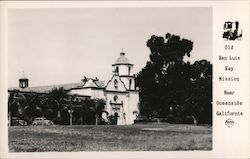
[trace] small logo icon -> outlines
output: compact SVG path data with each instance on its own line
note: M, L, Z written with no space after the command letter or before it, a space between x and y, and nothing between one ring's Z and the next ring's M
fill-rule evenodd
M231 119L230 118L225 121L225 125L230 128L234 125L235 122Z
M242 30L243 29L239 30L239 22L237 21L234 22L228 21L224 23L224 29L223 38L227 40L241 40L242 36Z

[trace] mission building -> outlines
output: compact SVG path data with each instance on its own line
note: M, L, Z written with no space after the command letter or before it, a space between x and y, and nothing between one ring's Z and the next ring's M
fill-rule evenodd
M102 99L106 101L106 105L102 117L107 121L109 116L115 116L116 121L117 125L126 125L133 124L139 113L139 91L135 83L135 76L132 72L133 66L130 62L125 56L125 52L121 52L120 55L112 65L113 69L113 74L110 80L106 83L103 81L99 81L98 77L94 79L92 78L84 78L81 83L77 83L57 85L48 86L30 87L28 85L28 79L24 77L19 79L19 87L11 88L8 90L9 92L16 91L20 93L47 93L54 88L62 87L70 92L68 93L77 97L87 97L93 99Z

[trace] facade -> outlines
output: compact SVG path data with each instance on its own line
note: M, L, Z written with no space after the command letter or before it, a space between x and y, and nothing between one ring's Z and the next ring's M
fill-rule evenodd
M121 52L119 57L112 66L113 68L113 75L110 79L105 86L97 79L86 79L88 78L83 79L84 84L80 87L71 89L70 94L86 96L90 96L92 98L105 99L106 103L105 111L102 116L107 121L109 116L114 116L115 121L118 125L122 125L133 124L135 120L139 113L138 105L139 103L139 92L136 88L135 81L135 77L132 73L133 66L125 56L125 52Z
M104 111L102 115L103 119L107 121L112 118L116 125L126 125L133 124L139 113L139 107L138 109L139 101L139 92L135 84L135 76L132 72L133 66L130 62L125 56L125 52L121 52L119 58L112 64L113 70L113 74L110 80L105 84L105 82L98 79L88 78L84 77L81 83L77 83L60 85L49 86L33 87L28 87L28 78L23 78L19 79L19 88L10 88L8 92L14 91L18 91L22 93L47 93L53 88L58 87L56 88L62 87L70 92L68 94L74 95L78 97L88 97L92 99L102 99L106 101L106 105Z

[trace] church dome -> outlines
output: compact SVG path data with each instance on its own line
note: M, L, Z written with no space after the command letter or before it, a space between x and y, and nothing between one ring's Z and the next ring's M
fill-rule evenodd
M123 52L121 52L120 55L120 57L116 59L115 64L114 62L113 66L116 65L126 64L127 65L132 65L128 59L128 58L125 57L125 53Z

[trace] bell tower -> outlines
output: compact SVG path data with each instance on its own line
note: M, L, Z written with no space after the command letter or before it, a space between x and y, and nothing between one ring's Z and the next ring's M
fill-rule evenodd
M115 62L112 66L113 66L113 74L119 76L125 85L128 90L135 90L135 77L132 73L133 66L125 55L126 54L122 51L120 54L120 56Z
M19 80L19 87L23 89L28 87L28 81L29 83L28 77L27 79L24 75L24 71L23 74L21 78Z

